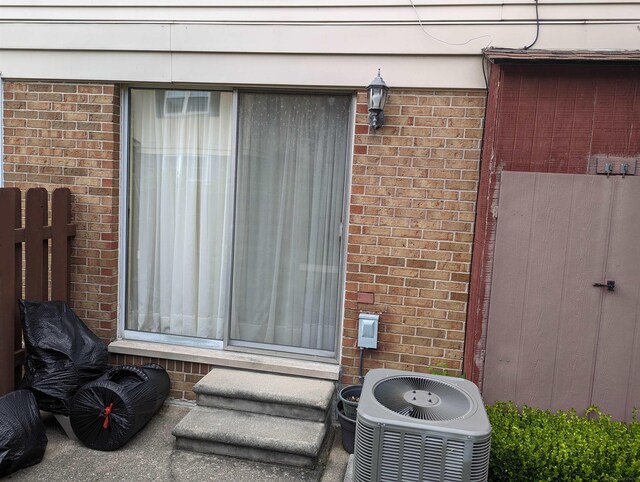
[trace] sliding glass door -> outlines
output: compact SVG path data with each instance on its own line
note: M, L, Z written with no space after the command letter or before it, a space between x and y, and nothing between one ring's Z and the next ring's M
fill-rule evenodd
M334 350L339 314L340 289L341 227L344 199L349 103L349 97L312 95L262 94L247 93L240 95L236 184L236 210L231 321L231 340L330 351Z
M231 187L232 139L232 92L198 92L132 89L130 97L130 143L127 307L126 326L129 330L192 337L223 339L225 325L230 261L229 237L230 231L229 191Z
M240 92L235 113L232 92L131 89L128 185L127 274L125 334L144 333L147 339L191 344L190 339L227 340L229 345L329 355L335 352L341 300L341 239L348 150L350 96Z

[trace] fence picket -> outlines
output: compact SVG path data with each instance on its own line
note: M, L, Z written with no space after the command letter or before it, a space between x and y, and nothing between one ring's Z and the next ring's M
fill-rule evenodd
M17 300L21 292L21 281L22 277L17 274L21 272L21 245L15 245L15 230L21 226L20 205L20 191L16 188L5 188L0 190L0 395L13 390L16 381L15 360L15 350L21 346L21 341L16 345L16 333L21 336L19 317L17 306Z
M62 300L68 303L70 299L70 273L71 245L68 241L70 235L75 235L75 226L71 224L71 191L67 188L59 188L54 191L52 201L51 240L51 300Z
M48 268L48 244L44 229L47 223L48 212L47 191L43 188L32 188L27 191L26 202L25 245L25 298L31 301L43 301L48 299L48 282L47 278Z

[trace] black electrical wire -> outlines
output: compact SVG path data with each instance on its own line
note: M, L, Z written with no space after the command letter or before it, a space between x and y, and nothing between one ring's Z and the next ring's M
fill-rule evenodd
M530 48L537 42L539 35L540 27L540 23L538 7L538 0L535 0L536 23L536 34L535 38L531 44L527 46L524 47L524 50L528 50Z
M488 74L487 76L486 66L487 60L485 55L483 55L482 60L482 71L485 84L487 90L488 92L489 87Z
M363 385L364 380L363 371L363 360L365 348L360 348L360 354L359 373L359 383Z

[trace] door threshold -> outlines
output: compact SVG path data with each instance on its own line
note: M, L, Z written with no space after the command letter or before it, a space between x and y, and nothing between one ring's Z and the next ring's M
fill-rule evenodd
M145 341L123 340L117 340L109 344L108 349L109 353L191 362L231 368L282 374L336 381L340 379L340 365L333 363L327 363L274 356L269 356L250 353L173 345Z

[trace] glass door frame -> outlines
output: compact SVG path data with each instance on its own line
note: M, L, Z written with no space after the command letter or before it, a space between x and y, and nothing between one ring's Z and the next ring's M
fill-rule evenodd
M351 179L356 111L356 96L354 92L310 89L240 89L206 85L174 85L154 84L152 85L126 85L121 88L120 161L119 227L118 294L117 338L122 339L200 348L231 351L293 358L337 364L340 352L344 314L349 214L349 201L351 190ZM230 180L227 210L231 211L228 219L231 225L227 235L229 248L226 254L233 260L233 241L235 233L235 218L238 127L238 104L240 92L334 95L346 95L351 96L345 157L345 176L340 239L339 290L334 350L318 350L279 345L265 344L231 339L231 295L233 270L229 269L225 282L229 289L226 297L224 337L220 340L139 331L126 329L126 321L129 218L129 171L131 166L130 151L130 91L135 88L144 89L219 91L233 92L231 124L232 126Z
M238 110L239 94L244 92L255 93L270 93L331 95L330 94L350 96L348 127L345 157L343 200L340 239L340 258L338 270L340 274L337 314L334 350L323 350L254 342L239 340L231 338L231 310L228 311L228 322L225 328L224 349L232 351L260 354L269 354L277 356L285 356L318 361L334 361L338 364L338 357L340 353L344 315L348 234L349 214L349 201L351 190L351 171L353 155L354 133L356 110L356 96L352 92L319 90L308 91L304 90L252 89L239 89L234 91L234 113L235 117L234 132L235 147L234 156L234 183L238 181L235 176L238 161L237 154L237 148L239 125L237 116ZM235 203L235 188L234 192L233 227L235 237L235 218L236 214ZM229 271L233 277L233 268Z

